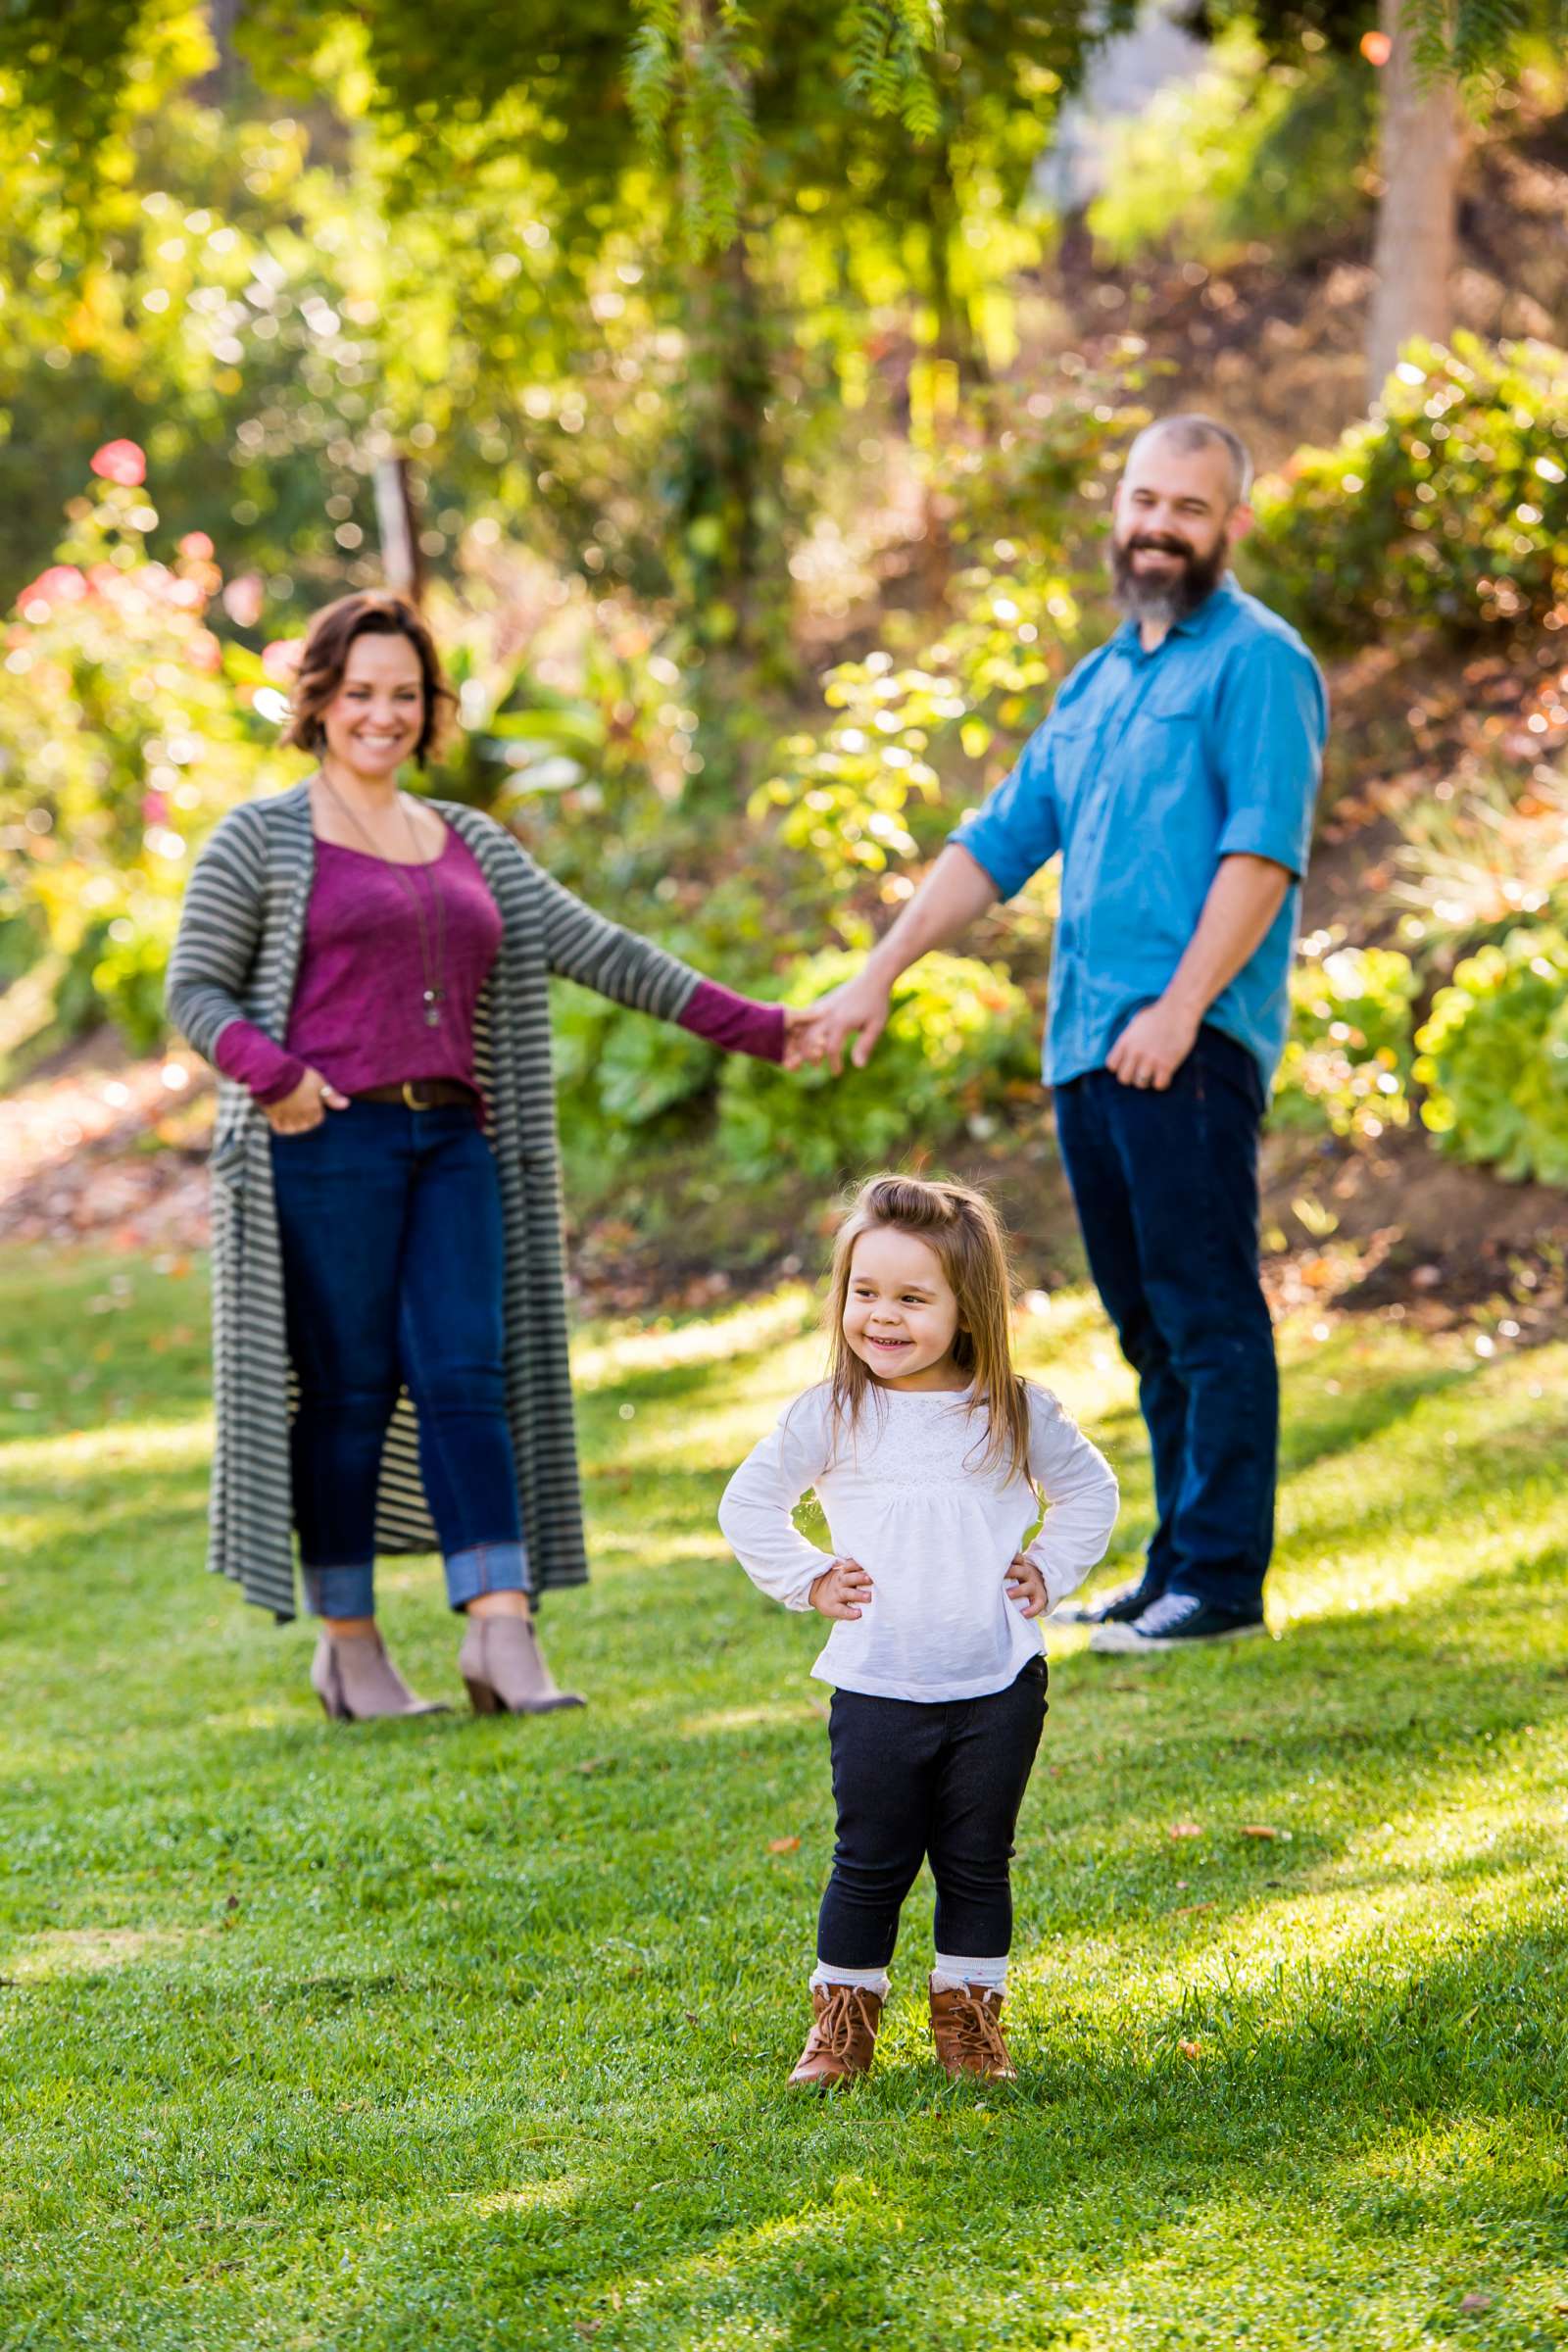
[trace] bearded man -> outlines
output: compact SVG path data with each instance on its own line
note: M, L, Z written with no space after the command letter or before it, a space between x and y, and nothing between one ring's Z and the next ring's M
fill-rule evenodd
M1115 498L1111 554L1123 626L1072 671L1009 775L957 829L921 887L853 981L820 1003L820 1034L836 1068L847 1041L863 1066L887 1018L892 981L1059 854L1062 859L1044 1070L1092 1275L1138 1381L1152 1449L1157 1521L1139 1582L1071 1614L1095 1627L1091 1647L1140 1654L1261 1632L1277 1476L1278 1379L1271 1323L1258 1273L1257 1134L1288 1029L1288 981L1328 718L1322 673L1295 631L1229 577L1230 555L1250 524L1249 454L1228 426L1197 415L1152 424L1133 444Z

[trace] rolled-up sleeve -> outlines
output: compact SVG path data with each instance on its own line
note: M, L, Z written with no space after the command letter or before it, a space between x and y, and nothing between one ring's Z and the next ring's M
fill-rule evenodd
M1011 898L1062 845L1051 787L1050 733L1052 721L1048 718L1029 740L1011 771L951 836L952 845L961 848L990 875L1003 899Z
M1218 710L1218 766L1226 804L1217 856L1251 855L1276 862L1299 879L1307 863L1327 728L1327 697L1320 671L1307 653L1284 639L1251 640L1224 682Z

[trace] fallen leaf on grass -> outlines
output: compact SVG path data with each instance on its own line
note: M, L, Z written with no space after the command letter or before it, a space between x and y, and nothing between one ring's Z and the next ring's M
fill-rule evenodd
M1180 1916L1202 1912L1214 1907L1213 1900L1205 1900L1175 1907L1173 1915Z
M1275 1827L1258 1824L1242 1825L1241 1835L1247 1838L1268 1840L1277 1839L1281 1834Z
M1491 2308L1494 2298L1485 2292L1473 2291L1462 2297L1458 2307L1462 2313L1478 2312Z
M779 1854L795 1851L799 1849L802 1839L797 1836L772 1838L768 1840L767 1849L770 1853Z
M1177 2046L1179 2053L1190 2060L1196 2060L1200 2054L1200 2045L1198 2041L1182 2039L1178 2042Z
M1167 1834L1172 1840L1196 1838L1201 1837L1203 1833L1200 1825L1190 1822L1179 1822L1170 1827Z

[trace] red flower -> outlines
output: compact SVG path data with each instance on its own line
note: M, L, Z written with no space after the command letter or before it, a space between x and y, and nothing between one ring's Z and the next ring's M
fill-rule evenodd
M123 487L140 487L146 480L146 458L140 446L127 439L118 439L102 445L91 458L91 470L100 477Z

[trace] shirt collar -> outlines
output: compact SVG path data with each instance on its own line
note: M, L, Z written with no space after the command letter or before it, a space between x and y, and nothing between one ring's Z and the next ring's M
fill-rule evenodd
M1206 635L1234 606L1241 592L1232 574L1227 572L1196 611L1172 623L1166 637L1180 635L1197 639ZM1130 615L1121 622L1114 640L1131 653L1144 656L1137 617Z
M1234 605L1240 593L1233 576L1228 571L1196 611L1173 623L1171 631L1197 637L1206 634Z

